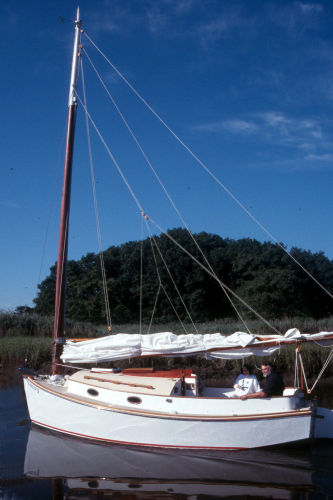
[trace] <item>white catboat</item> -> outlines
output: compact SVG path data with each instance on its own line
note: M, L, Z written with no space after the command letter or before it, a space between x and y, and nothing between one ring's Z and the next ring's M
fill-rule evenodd
M77 13L70 92L68 127L61 216L57 274L53 360L51 376L24 375L24 385L31 421L39 426L70 435L108 443L117 443L151 447L192 449L235 450L268 446L319 438L333 438L333 411L313 406L310 400L305 398L296 376L294 387L286 388L282 396L245 399L229 396L233 388L207 388L190 369L161 371L150 368L117 371L103 368L79 369L69 376L61 374L61 364L97 363L132 358L158 356L202 356L221 359L243 359L249 356L267 356L291 343L297 347L303 343L312 342L326 346L333 343L333 332L322 332L314 335L302 334L296 329L289 330L285 335L277 334L269 336L238 332L228 336L217 333L202 335L196 334L178 335L168 332L153 334L118 334L96 339L62 341L64 334L65 275L67 254L69 203L75 122L78 100L76 90L80 48L81 24ZM232 295L232 291L225 286L224 291Z

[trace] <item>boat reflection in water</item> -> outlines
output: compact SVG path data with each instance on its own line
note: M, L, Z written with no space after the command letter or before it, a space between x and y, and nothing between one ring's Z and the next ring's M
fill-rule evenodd
M304 498L304 492L314 492L313 475L314 471L309 448L301 453L295 450L286 452L259 450L249 450L234 452L203 453L191 452L144 450L122 446L105 445L52 433L33 426L30 431L26 452L24 470L26 477L38 479L57 479L56 483L59 497L59 486L63 496L72 498L93 497L102 493L103 498L132 498L195 498L200 495L206 498L220 498L234 496L284 498Z

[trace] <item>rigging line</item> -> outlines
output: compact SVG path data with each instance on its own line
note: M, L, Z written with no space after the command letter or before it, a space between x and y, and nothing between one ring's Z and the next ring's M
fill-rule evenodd
M328 356L327 360L325 362L312 387L310 390L310 392L312 392L319 381L322 375L329 363L333 357L333 349L332 349Z
M294 388L298 387L298 355L297 348L295 351L295 360L294 377Z
M44 260L46 251L46 247L50 226L55 204L56 198L56 191L55 187L57 186L61 173L60 160L60 151L59 155L57 171L53 183L53 187L52 191L53 193L53 197L51 200L48 217L43 245L42 250L41 264L40 265L37 283L39 283L41 278L42 269L44 264ZM66 135L66 125L64 129L65 132L63 136L61 150L63 149L65 141Z
M140 203L133 190L131 186L127 180L119 165L107 144L104 138L98 128L85 106L77 92L76 91L76 96L82 106L85 110L87 115L97 134L105 148L107 152L115 166L124 183L129 191L139 210L143 213L143 208Z
M165 295L169 302L172 309L173 310L178 321L185 332L185 334L187 334L189 333L186 328L179 315L171 299L171 298L167 292L166 289L162 283L161 282L161 287Z
M175 282L167 264L156 241L156 240L152 234L148 225L147 223L147 228L151 235L152 241L153 241L165 267L168 273L172 283L177 293L186 312L186 313L190 320L194 329L195 329L196 333L198 333L197 329L194 323L190 313L185 303L177 286ZM162 284L163 290L164 288Z
M333 294L324 287L276 238L272 234L245 206L230 190L200 159L191 149L167 124L162 118L141 95L130 83L118 69L106 56L86 33L85 31L84 34L90 42L131 90L162 124L184 148L192 157L215 181L238 205L249 217L254 222L304 271L319 287L333 299Z
M209 274L213 277L219 282L221 282L226 289L244 305L266 324L272 329L280 335L282 334L279 331L242 299L218 278L208 269L193 256L190 253L168 234L155 222L150 219L160 231L164 234L170 239L186 253L201 267ZM144 213L141 205L134 192L123 173L120 167L109 148L100 132L95 123L91 117L88 111L86 110L87 115L100 139L113 162L117 170L124 182L135 202L140 211ZM78 99L85 110L86 109L80 97L76 91L77 100Z
M90 171L93 195L94 207L95 216L100 260L102 279L102 284L104 296L106 310L106 314L108 326L108 330L111 331L112 326L112 322L109 301L106 275L104 258L99 214L94 169L91 141L89 122L86 111L85 116L86 129L88 146L89 157ZM86 92L84 73L83 70L82 58L80 59L81 67L82 83L84 100L85 106L85 110L87 110Z
M149 227L148 226L147 219L145 218L148 233L150 234L149 241L150 241L153 257L155 263L155 267L157 274L160 287L161 287L165 294L180 324L184 330L187 335L189 333L188 332L185 327L185 326L182 321L171 300L164 286L163 286L160 274L158 267L156 256L154 249L153 242L154 242L158 250L158 248L155 242ZM191 321L191 317L189 315L190 319Z
M140 282L139 303L139 310L140 332L140 336L142 333L142 311L143 291L143 220L141 217L141 232L140 237L141 235L140 244Z
M152 324L156 309L157 304L160 291L161 287L161 283L159 283L159 285L156 296L153 308L149 325L148 329L147 334L149 334L151 329Z
M58 154L57 169L55 177L54 176L52 191L53 195L50 202L49 206L48 215L44 237L42 248L40 264L36 286L36 290L40 284L42 271L43 269L46 251L46 245L47 245L52 216L54 212L55 203L56 199L56 187L58 183L61 174L60 159L60 150L62 151L64 146L66 135L66 131L67 127L65 124L64 131L62 140L62 144ZM32 338L32 322L29 329L29 335L30 340L27 345L25 357L25 363L27 363L29 352L31 348Z
M215 272L208 259L195 238L175 203L158 174L144 150L126 119L109 90L85 49L81 48L87 58L101 84L109 97L116 110L146 162L168 199L170 203L199 251L210 269L215 275ZM241 314L238 310L232 299L223 286L219 281L219 285L226 296L241 322L247 331L251 333L250 329L244 320Z
M94 127L97 134L114 164L117 170L124 182L141 213L144 213L143 209L133 190L130 185L120 167L118 163L110 150L98 128L89 113L77 92L76 91L76 96L80 103L86 111L86 114ZM163 286L162 287L165 292L167 296L169 301L171 301L167 294ZM170 302L172 306L173 307L172 303Z
M266 324L272 329L280 335L282 334L274 327L264 318L234 292L221 280L211 271L201 263L189 252L168 234L155 222L150 219L160 231L166 235L170 239L175 242L178 246L194 260L210 275L219 283L222 283L226 290L239 300L244 305ZM143 209L132 188L127 180L118 163L110 150L98 128L86 108L80 97L76 91L76 96L78 100L85 110L97 134L101 141L114 164L123 181L128 189L132 197L140 211L144 213Z
M321 347L322 348L331 348L333 345L333 344L325 345L320 343L320 341L313 340L312 342Z
M305 372L302 358L301 354L299 351L299 356L301 368L303 376L303 380L304 379L307 391L308 395L309 394L309 390L307 381Z
M63 281L65 277L64 275L65 263L65 257L68 250L67 248L68 242L68 231L69 215L67 212L65 223L65 238L63 247L62 262L62 267L60 271L61 272L60 277L61 277L59 285L59 297L60 299L62 289L65 294L65 290L63 290ZM56 311L55 309L54 327L54 331L58 332L59 319L60 313L60 300L58 300L58 306ZM54 365L57 358L57 341L53 340L51 349L52 351L52 362ZM64 336L64 330L60 333ZM65 330L65 325L63 325L63 326ZM64 287L66 287L66 282Z
M163 230L155 221L150 218L150 220L159 230L161 232L177 245L177 246L193 260L207 273L211 276L218 281L221 281L226 290L236 298L246 307L252 312L268 326L273 330L279 335L283 334L278 330L267 320L262 316L246 302L217 277L194 256L184 247L168 233Z

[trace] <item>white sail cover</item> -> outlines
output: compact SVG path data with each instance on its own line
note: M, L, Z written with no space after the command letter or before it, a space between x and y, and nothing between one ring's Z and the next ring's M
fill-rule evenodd
M201 355L223 359L241 359L252 355L261 356L267 356L286 345L299 342L315 341L323 345L333 344L333 332L323 332L315 334L302 334L296 329L290 329L283 335L260 336L242 332L236 332L228 336L219 333L207 334L195 334L179 335L169 332L142 335L138 334L117 334L89 340L76 341L66 340L61 358L64 363L90 363L112 361L136 357L151 356L170 356L168 357Z

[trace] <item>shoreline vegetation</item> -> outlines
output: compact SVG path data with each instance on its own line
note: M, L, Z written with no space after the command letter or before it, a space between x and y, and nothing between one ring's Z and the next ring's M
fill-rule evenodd
M25 366L41 373L48 373L51 359L51 342L53 330L53 317L44 317L34 313L0 312L0 376L13 367ZM209 385L230 384L241 369L241 360L208 360L198 357L185 357L187 358L132 359L115 362L107 366L116 367L133 367L152 366L163 369L181 367L191 367ZM290 328L296 327L303 333L316 333L322 331L333 331L333 317L316 320L311 318L288 318L271 320L272 325L283 334ZM302 354L305 370L307 374L309 385L313 382L320 371L329 353L329 348L323 348L315 344L305 344L302 349ZM288 346L273 354L269 359L283 375L287 386L294 383L295 346ZM88 338L97 337L108 334L107 327L82 322L68 321L67 326L66 338ZM241 331L245 328L237 321L230 319L223 319L195 324L199 333L218 332L228 335L236 331ZM171 331L177 334L185 333L178 323L168 323L151 326L150 334L159 331ZM141 327L137 324L113 325L112 333L139 333ZM263 328L259 321L249 320L247 324L252 333L271 334L267 327ZM255 374L259 373L256 368L260 367L263 358L253 357L247 360L255 369ZM331 362L324 373L324 379L333 378L333 366ZM185 324L185 328L189 334L194 331L193 325ZM142 325L141 330L144 335L148 330L148 325Z
M246 238L235 240L204 232L190 234L186 229L174 228L159 236L138 241L131 241L118 246L111 246L103 252L108 297L114 324L130 323L139 319L139 304L141 304L141 319L149 323L153 313L155 323L165 324L175 319L175 310L180 317L202 322L211 321L217 318L236 317L230 298L222 292L220 283L204 270L208 262L216 275L244 302L236 302L239 313L247 320L255 318L254 311L258 311L264 318L299 317L325 318L333 315L333 304L331 296L318 286L318 282L327 290L333 290L333 260L329 260L322 252L314 253L294 247L290 249L291 258L286 255L282 244L267 242L262 243L254 239ZM100 324L105 321L105 303L101 275L99 255L90 252L78 260L68 260L66 286L66 318ZM34 300L34 312L44 316L54 314L54 303L56 279L56 265L50 267L50 273L38 286L37 296ZM316 277L317 283L304 272L304 267L310 275ZM303 268L295 266L295 259ZM251 305L252 311L247 307L246 303Z

